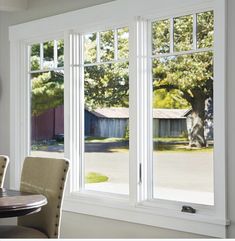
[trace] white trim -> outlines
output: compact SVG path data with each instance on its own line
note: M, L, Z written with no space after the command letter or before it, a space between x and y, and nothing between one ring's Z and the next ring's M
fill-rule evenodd
M215 20L214 27L215 25L214 42L214 76L215 74L214 83L214 96L220 96L220 98L214 98L214 113L216 113L214 120L214 128L216 131L214 134L214 177L218 177L214 179L214 195L215 199L216 215L226 219L227 215L227 187L226 182L227 178L226 171L227 162L226 153L226 131L227 133L226 126L226 72L226 54L227 44L226 40L227 32L227 22L226 17L227 9L226 0L217 0L214 11ZM219 14L222 12L224 14Z
M128 59L117 59L119 60L114 60L101 62L97 62L85 64L81 64L81 66L87 67L92 66L96 66L108 64L122 63L127 62L130 60ZM74 66L76 66L75 64Z
M40 73L42 73L54 71L60 71L64 70L64 67L58 67L56 68L51 68L39 70L28 71L29 74Z
M153 55L150 57L155 58L162 58L166 57L175 56L185 55L204 52L214 51L214 48L202 48L200 49L193 50L183 51L177 52L165 53Z
M129 115L129 129L130 137L136 135L136 138L130 138L129 141L129 192L130 204L134 206L139 198L138 186L139 181L138 176L139 171L136 163L140 163L142 155L140 148L141 143L138 142L140 135L138 131L139 129L139 119L141 115L140 110L138 109L140 102L140 98L138 98L138 90L140 89L141 83L139 80L137 72L138 72L139 64L137 58L139 54L139 50L138 46L140 41L134 36L139 36L139 29L137 25L137 17L132 20L129 26L129 59L133 59L129 63L129 103L133 103L129 105L129 111L132 115Z
M213 217L197 215L195 216L191 214L183 214L180 212L168 215L165 210L153 208L153 209L146 208L145 206L137 206L129 205L126 201L117 202L97 198L93 200L90 197L89 201L81 195L78 196L74 194L66 197L64 201L63 210L66 211L84 214L130 222L164 228L171 229L179 231L195 233L212 237L226 238L226 226L230 224L229 220L224 220L216 219Z
M226 237L226 227L229 223L226 219L226 161L225 136L226 130L225 121L225 85L226 73L225 69L226 31L226 0L185 0L177 1L177 7L174 0L167 0L156 3L156 0L137 1L133 0L118 0L111 3L67 13L10 27L9 33L11 52L11 89L10 148L11 165L10 174L11 188L17 188L19 184L19 176L23 159L28 154L29 146L29 125L28 121L29 105L29 83L26 84L28 67L25 60L27 55L25 49L31 43L54 39L61 36L65 38L65 142L65 157L71 160L72 164L64 206L64 210L111 218L189 232L220 237ZM143 43L148 41L146 34L146 20L150 20L163 18L197 12L203 10L215 10L215 76L215 94L224 97L220 100L215 100L216 108L215 129L217 130L215 146L219 146L215 151L216 161L214 166L215 180L215 207L210 210L200 205L200 212L194 216L176 211L177 203L171 204L165 209L167 202L152 205L152 202L139 202L145 200L147 196L146 180L142 180L142 184L138 185L139 162L143 164L143 172L146 177L146 164L142 161L148 159L147 151L150 145L144 142L146 136L150 131L146 126L147 116L151 114L145 111L149 101L138 96L144 97L148 91L144 82L150 78L147 73L139 70L149 68L147 57L148 51ZM113 28L121 25L129 25L130 37L130 132L130 202L126 203L125 198L112 197L110 202L105 195L97 199L92 199L86 192L78 195L71 194L74 190L78 190L84 185L76 179L80 166L77 161L82 159L82 147L79 138L83 135L79 131L82 126L80 121L82 117L81 112L83 104L77 105L81 99L81 84L78 80L82 78L82 66L78 60L82 58L78 50L79 34ZM103 13L97 17L97 12Z

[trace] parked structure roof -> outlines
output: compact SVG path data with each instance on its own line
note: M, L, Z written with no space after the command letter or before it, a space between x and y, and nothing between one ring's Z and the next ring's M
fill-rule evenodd
M125 119L129 118L129 108L113 107L109 108L98 108L92 111L90 111L91 113L100 118L116 118ZM188 114L188 109L153 109L153 118L158 119L182 119L186 118L187 112Z

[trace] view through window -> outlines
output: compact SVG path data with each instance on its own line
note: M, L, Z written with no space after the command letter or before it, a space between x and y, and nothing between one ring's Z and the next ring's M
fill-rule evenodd
M127 27L110 30L92 33L84 35L84 87L85 107L84 111L85 133L85 152L84 156L85 176L85 189L118 194L129 194L129 97L128 48L129 31Z
M152 23L152 63L153 85L153 161L154 167L153 174L154 178L153 191L153 197L155 198L214 205L213 180L213 38L214 28L213 11L207 11L202 13L174 18L156 21Z
M29 72L31 84L31 155L43 157L64 157L64 40L53 40L42 43L38 43L30 45L30 70Z

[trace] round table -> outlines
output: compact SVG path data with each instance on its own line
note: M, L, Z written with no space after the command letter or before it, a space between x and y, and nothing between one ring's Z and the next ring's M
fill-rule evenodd
M37 194L27 193L14 190L4 189L5 188L0 188L0 218L13 217L21 216L30 214L38 212L41 210L41 207L47 204L47 199L43 195Z

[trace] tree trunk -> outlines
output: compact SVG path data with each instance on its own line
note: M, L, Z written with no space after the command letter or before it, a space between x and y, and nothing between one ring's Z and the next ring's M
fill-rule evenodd
M200 99L200 98L195 101L197 103L193 104L192 105L192 127L189 134L189 146L192 147L202 148L207 146L207 144L204 133L205 112L205 102L204 98Z

